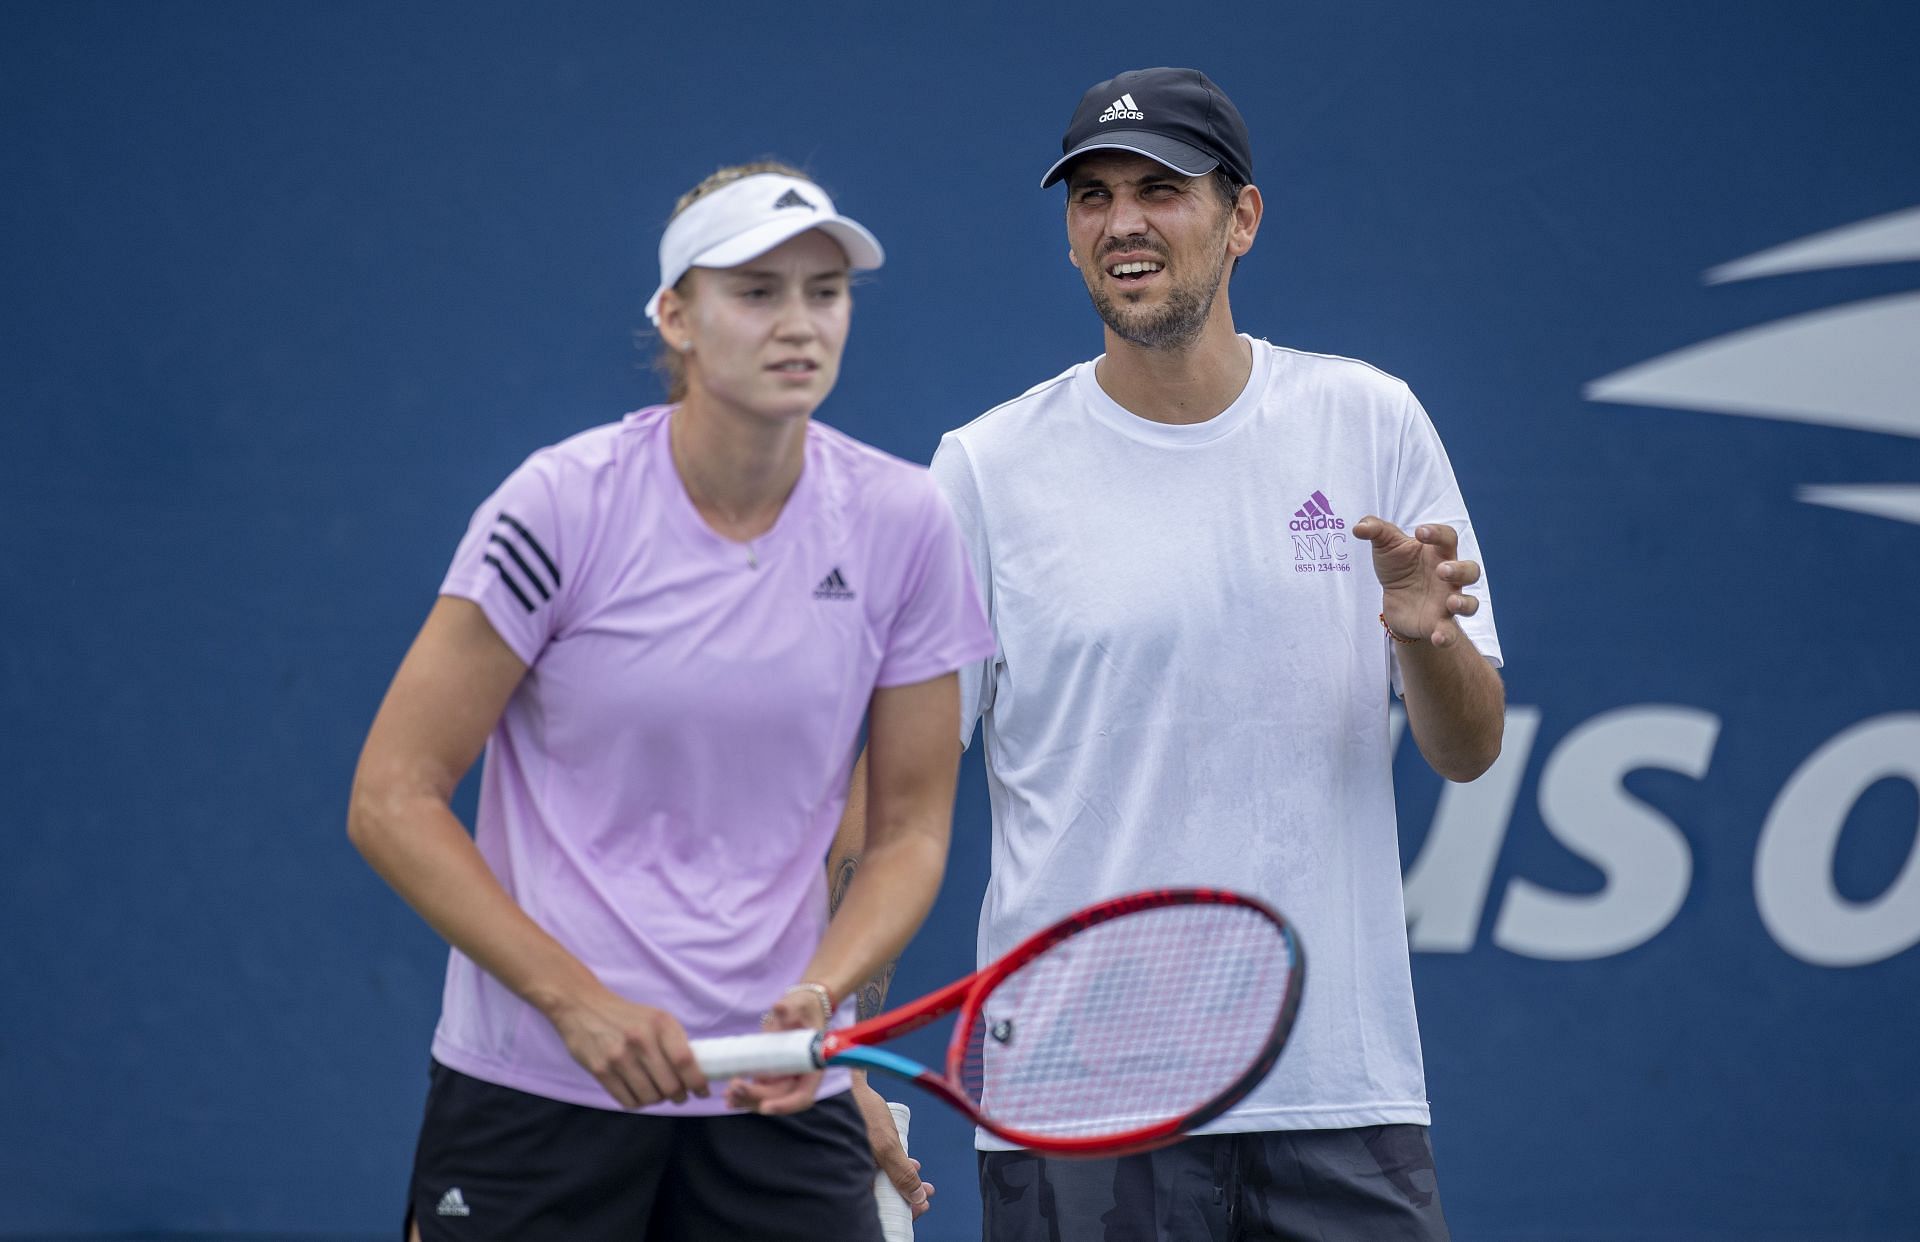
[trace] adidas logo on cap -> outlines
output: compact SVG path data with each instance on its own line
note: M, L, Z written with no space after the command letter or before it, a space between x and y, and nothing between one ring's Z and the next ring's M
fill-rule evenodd
M1109 105L1099 117L1096 123L1103 123L1114 120L1144 120L1145 116L1129 93L1124 94Z

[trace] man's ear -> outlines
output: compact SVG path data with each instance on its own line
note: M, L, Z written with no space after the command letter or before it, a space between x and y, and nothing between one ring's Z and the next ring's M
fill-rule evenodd
M1257 187L1251 184L1241 187L1234 209L1229 238L1229 251L1235 258L1242 257L1251 250L1263 215L1263 199Z

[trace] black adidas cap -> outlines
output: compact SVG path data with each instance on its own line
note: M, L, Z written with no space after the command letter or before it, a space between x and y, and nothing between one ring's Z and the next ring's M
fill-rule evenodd
M1185 175L1198 176L1223 166L1239 183L1252 183L1252 162L1248 132L1240 113L1217 85L1197 69L1159 67L1126 72L1092 87L1083 95L1062 141L1063 156L1046 172L1042 189L1062 178L1065 165L1083 153L1105 149L1124 150L1149 157Z

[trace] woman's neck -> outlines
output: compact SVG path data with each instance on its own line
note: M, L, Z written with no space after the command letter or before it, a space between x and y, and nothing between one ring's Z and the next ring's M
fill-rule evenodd
M773 526L804 469L807 418L767 419L740 412L697 391L689 394L671 415L670 440L675 468L698 513L716 532L727 538L742 541L758 538Z

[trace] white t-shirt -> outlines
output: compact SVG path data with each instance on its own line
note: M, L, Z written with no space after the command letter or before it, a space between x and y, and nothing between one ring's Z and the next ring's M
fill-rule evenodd
M964 742L982 718L993 822L992 869L979 929L979 960L993 960L1031 932L1089 902L1144 887L1193 884L1227 887L1267 899L1298 927L1309 967L1298 1023L1273 1075L1207 1132L1346 1127L1429 1121L1410 977L1391 775L1389 704L1396 671L1368 546L1347 531L1369 512L1407 529L1423 521L1454 525L1463 558L1481 560L1472 526L1435 428L1404 383L1356 360L1294 351L1245 337L1254 352L1249 384L1230 408L1201 425L1171 426L1136 417L1106 396L1086 362L944 436L931 468L967 539L998 646L992 660L962 672ZM1479 652L1501 663L1486 576L1478 613L1462 623Z

